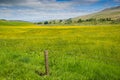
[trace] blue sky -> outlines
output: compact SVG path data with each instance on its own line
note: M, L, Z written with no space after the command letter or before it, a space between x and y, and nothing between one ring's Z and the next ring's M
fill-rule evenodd
M0 0L0 19L17 20L34 21L50 20L55 19L64 19L73 17L80 16L84 15L89 14L103 10L103 9L112 7L116 6L120 6L120 0Z

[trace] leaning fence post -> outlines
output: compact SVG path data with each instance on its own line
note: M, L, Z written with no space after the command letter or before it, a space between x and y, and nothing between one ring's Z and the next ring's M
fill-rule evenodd
M48 75L49 75L49 70L48 57L48 50L46 50L44 51L45 63L45 74Z

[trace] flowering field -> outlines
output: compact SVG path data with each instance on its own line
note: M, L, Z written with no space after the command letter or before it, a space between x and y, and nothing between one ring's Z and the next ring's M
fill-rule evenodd
M55 27L49 26L28 26L24 27L18 26L14 27L10 26L0 26L0 80L120 80L120 26L118 25L110 25L106 26L107 25L103 26L53 26ZM40 76L35 72L36 70L42 72L44 72L44 50L48 50L49 54L49 59L50 75L48 76Z

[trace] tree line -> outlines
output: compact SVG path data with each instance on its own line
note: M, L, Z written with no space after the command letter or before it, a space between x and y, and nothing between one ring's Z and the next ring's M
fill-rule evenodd
M52 24L80 24L88 22L88 23L92 23L96 24L101 23L110 22L112 24L116 24L120 23L120 18L115 20L114 20L110 18L101 18L97 19L95 18L83 19L85 20L82 19L74 20L71 18L64 20L55 20L49 21L39 22L36 24L45 24L43 25Z

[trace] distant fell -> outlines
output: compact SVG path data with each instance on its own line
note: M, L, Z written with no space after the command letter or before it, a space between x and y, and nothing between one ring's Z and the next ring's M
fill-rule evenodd
M115 7L109 8L108 8L96 13L91 14L83 16L78 16L80 17L73 18L73 20L84 19L82 20L93 18L99 19L102 18L111 18L113 20L120 19L120 6Z

